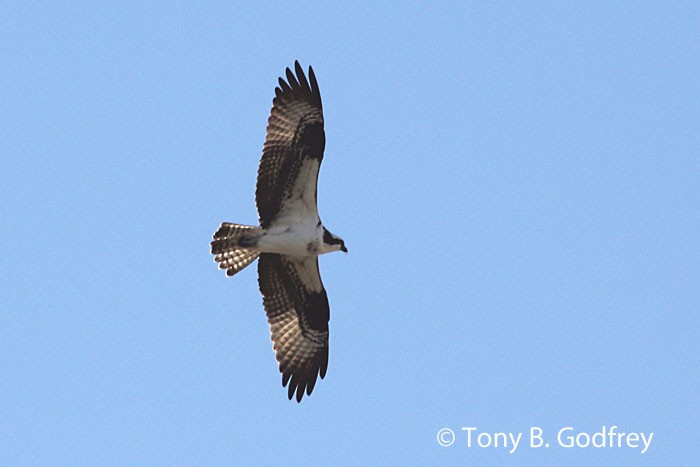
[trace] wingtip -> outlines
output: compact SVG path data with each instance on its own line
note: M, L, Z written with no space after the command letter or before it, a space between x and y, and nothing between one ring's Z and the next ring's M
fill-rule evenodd
M318 106L322 106L322 102L320 94L319 86L313 68L309 65L309 80L311 92L317 101Z
M295 64L294 65L296 73L298 77L304 76L303 68L301 66L298 60L295 60Z
M291 400L292 400L296 390L296 386L293 384L293 380L292 383L289 384L288 389L288 399Z
M287 67L285 72L287 80L289 84L292 89L298 87L298 83L296 78L293 73L289 67Z

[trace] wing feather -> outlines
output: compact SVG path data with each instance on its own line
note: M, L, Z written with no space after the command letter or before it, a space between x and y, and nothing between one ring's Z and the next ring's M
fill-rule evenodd
M291 199L302 198L306 206L316 206L316 187L319 169L325 147L325 136L321 97L313 69L309 67L309 82L297 60L295 64L296 77L288 67L285 73L287 81L279 77L279 86L275 90L275 97L268 122L266 138L259 167L256 188L256 201L261 227L268 228L283 208L284 204ZM313 190L307 187L312 182ZM317 211L310 214L318 216Z
M320 280L317 258L313 257L301 260L278 254L264 253L260 255L258 266L259 285L271 332L273 346L282 376L282 385L288 387L288 396L291 400L295 393L297 402L301 401L304 394L310 395L320 374L321 379L326 373L328 362L328 334L329 308L327 296ZM320 288L305 282L302 278L312 274L317 278Z

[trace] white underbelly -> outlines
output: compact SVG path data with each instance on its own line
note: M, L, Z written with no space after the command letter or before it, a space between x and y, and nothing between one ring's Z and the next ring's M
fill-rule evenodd
M311 231L300 231L289 229L279 229L271 228L259 240L257 247L261 252L284 254L286 255L302 257L316 254L320 239L315 230Z

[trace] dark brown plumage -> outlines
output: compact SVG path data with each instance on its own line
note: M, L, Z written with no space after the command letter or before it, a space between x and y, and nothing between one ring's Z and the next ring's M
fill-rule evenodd
M310 395L319 377L324 378L328 364L328 326L330 314L328 299L320 277L317 255L333 251L347 251L343 240L327 231L319 219L316 204L318 175L325 148L325 133L320 92L313 70L309 66L308 81L299 63L295 62L295 73L286 68L286 81L281 78L276 89L257 177L256 198L260 227L223 223L211 243L211 250L220 266L230 277L258 258L258 282L271 333L273 347L282 377L282 384L288 387L288 397L301 401L304 394Z

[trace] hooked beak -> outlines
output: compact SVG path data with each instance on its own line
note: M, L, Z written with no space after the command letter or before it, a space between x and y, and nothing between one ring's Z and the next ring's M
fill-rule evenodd
M341 247L341 251L345 253L348 253L348 249L346 248L344 244Z

